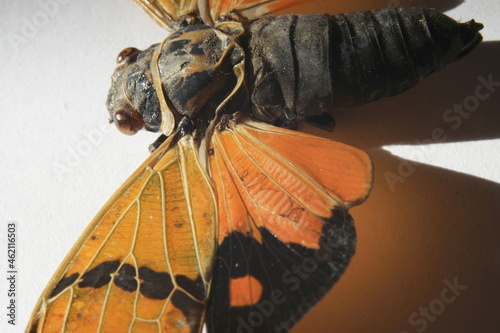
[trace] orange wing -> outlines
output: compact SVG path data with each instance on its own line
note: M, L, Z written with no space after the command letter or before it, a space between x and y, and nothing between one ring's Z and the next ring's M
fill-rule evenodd
M206 317L208 333L245 331L262 332L285 332L328 291L342 273L354 252L355 234L353 222L348 213L348 208L363 201L371 188L371 162L365 153L346 145L248 120L237 123L231 120L216 127L208 157L215 194L198 157L198 147L191 136L182 137L173 147L170 139L160 146L114 195L93 221L54 276L42 295L26 332L200 332Z
M369 157L362 151L336 142L248 120L238 123L229 121L223 130L216 130L213 139L213 153L209 159L217 196L219 216L218 247L207 320L209 332L286 332L311 307L325 294L341 275L354 252L355 236L353 221L347 212L348 208L365 200L371 188L372 180L372 166Z
M54 276L39 301L26 332L200 332L204 318L214 259L216 223L217 219L215 200L211 186L197 158L196 148L191 136L185 136L169 150L170 140L161 145L113 196L87 229Z
M205 24L211 25L223 15L230 13L233 10L250 19L254 18L307 2L313 0L133 0L138 4L161 26L168 30L173 30L175 26L175 22L181 18L187 16L194 16L199 17L203 20Z

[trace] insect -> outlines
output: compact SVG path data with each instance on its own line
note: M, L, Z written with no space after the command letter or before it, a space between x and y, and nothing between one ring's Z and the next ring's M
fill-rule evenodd
M380 11L337 15L286 15L275 18L261 15L291 5L294 1L256 1L229 4L223 1L203 2L137 1L157 22L172 32L165 40L143 51L129 47L120 53L107 103L112 120L123 133L132 134L143 128L164 134L151 146L154 151L99 212L44 291L26 331L32 332L91 331L200 332L205 322L208 332L286 332L335 284L347 266L355 248L355 228L348 209L366 200L372 185L372 163L365 153L353 147L285 129L304 119L328 129L333 120L320 117L338 107L356 105L392 96L409 88L447 63L465 55L481 41L481 25L472 21L461 25L437 12L419 9L389 9Z

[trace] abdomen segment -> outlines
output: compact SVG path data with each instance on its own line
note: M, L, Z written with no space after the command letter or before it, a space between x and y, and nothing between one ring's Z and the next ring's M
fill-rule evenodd
M418 8L403 8L341 14L331 16L323 14L305 15L286 15L275 18L268 17L260 19L251 24L248 52L251 58L250 79L254 116L263 121L271 121L283 115L290 121L330 111L336 107L354 106L396 95L414 86L422 79L469 52L483 39L479 32L483 25L473 21L460 23L436 11Z

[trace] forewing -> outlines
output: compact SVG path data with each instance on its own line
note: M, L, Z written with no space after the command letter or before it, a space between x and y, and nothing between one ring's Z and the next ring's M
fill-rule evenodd
M219 15L230 12L231 10L235 10L244 16L250 19L269 14L295 6L312 1L314 0L238 0L234 1L224 0L210 0L210 8L213 8L212 13L213 17L219 17Z
M154 21L162 27L168 30L173 30L175 23L180 17L188 15L197 15L198 12L197 7L197 0L134 0L146 13L152 17Z
M354 252L355 242L355 229L347 208L364 201L372 186L372 168L370 159L364 152L349 146L328 140L251 121L245 121L237 124L231 122L225 129L214 134L210 166L218 200L219 216L218 248L208 312L208 332L285 332L332 287L341 275Z
M194 16L202 18L205 24L211 25L223 15L226 15L235 10L249 19L252 19L262 15L268 14L300 4L308 2L313 0L133 0L137 3L161 26L168 30L173 30L176 21L185 16Z
M185 136L170 150L166 141L129 179L115 194L97 216L80 239L59 269L42 295L27 330L33 332L200 332L204 318L212 271L215 247L216 210L213 192L204 172L198 161L193 141L190 136Z

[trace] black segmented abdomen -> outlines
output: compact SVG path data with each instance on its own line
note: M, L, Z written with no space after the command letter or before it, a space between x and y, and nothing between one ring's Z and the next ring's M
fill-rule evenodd
M313 14L311 15L285 15L277 17L268 17L262 18L252 23L249 28L248 54L250 59L251 67L247 72L247 82L251 87L251 99L254 106L253 113L260 120L270 122L284 113L288 119L304 118L312 110L317 110L321 113L327 112L333 108L331 75L329 75L330 59L329 40L330 30L330 16L325 14Z
M249 54L251 59L250 78L254 116L265 121L271 121L285 114L289 120L300 119L310 115L331 111L335 107L353 106L382 99L402 92L412 87L425 77L439 70L445 65L466 54L483 39L478 32L483 26L473 21L461 24L436 11L417 8L403 8L341 14L332 16L320 14L308 15L286 15L275 18L260 19L250 25Z
M419 81L442 68L449 63L466 54L483 39L478 32L483 26L473 21L462 24L436 11L419 8L408 8L406 9L386 9L377 11L342 14L332 16L331 65L335 104L339 106L352 106L382 99L402 92L416 85Z

